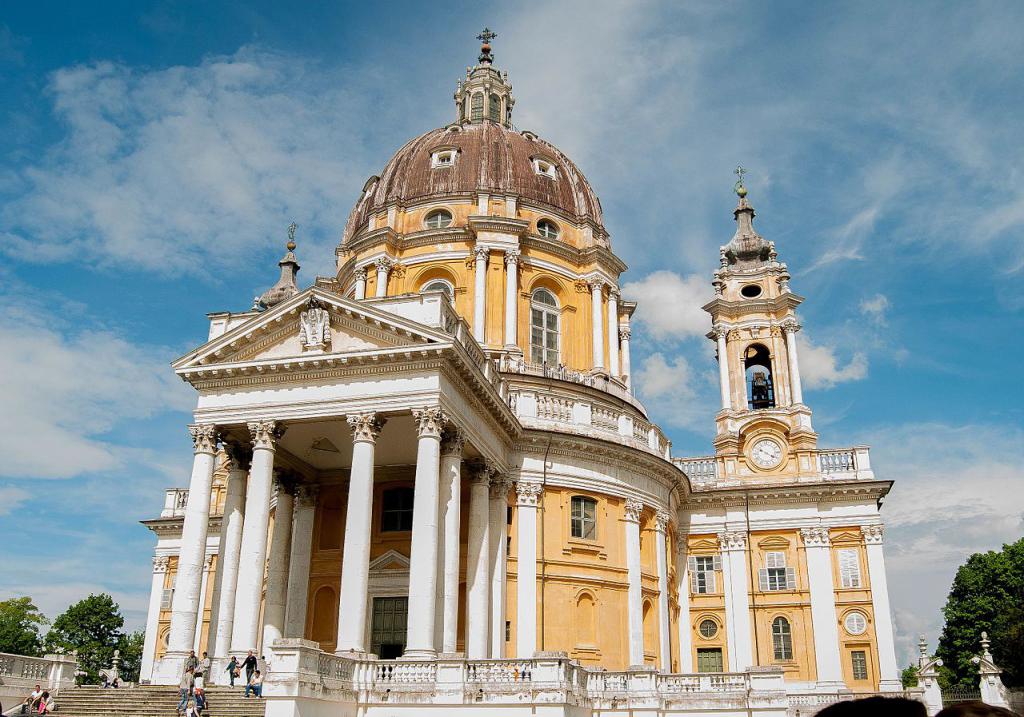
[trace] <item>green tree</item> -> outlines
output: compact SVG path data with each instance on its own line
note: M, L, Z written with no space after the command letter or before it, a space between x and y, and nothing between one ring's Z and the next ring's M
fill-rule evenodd
M128 682L137 682L141 666L142 654L145 635L143 631L136 631L122 636L119 646L121 662L120 667L120 675L122 680Z
M42 654L42 639L40 633L40 627L47 624L48 620L42 615L29 596L0 601L0 652L31 656L38 656Z
M971 657L979 653L981 632L986 631L991 636L994 661L1004 669L1004 682L1011 687L1024 685L1024 656L1021 643L1024 632L1024 610L1020 607L1024 600L1024 538L1014 543L1003 546L1002 550L974 554L958 569L943 611L945 622L937 652L950 672L953 686L972 687L977 685L977 667L971 663Z
M906 667L901 673L901 681L904 689L908 689L918 685L918 666L911 664Z
M114 650L119 648L124 637L122 630L124 620L117 605L109 594L102 593L98 595L91 594L86 598L70 606L65 612L55 619L45 641L48 651L60 650L66 652L77 651L80 669L85 672L83 682L96 684L99 680L99 670L111 666Z

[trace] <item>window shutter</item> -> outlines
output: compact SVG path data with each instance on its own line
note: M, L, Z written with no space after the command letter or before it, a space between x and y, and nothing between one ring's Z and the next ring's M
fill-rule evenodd
M172 604L173 588L168 588L162 590L161 602L160 609L165 610L170 609Z
M691 570L690 575L690 585L691 593L698 594L698 572L694 570Z
M691 573L695 573L697 569L697 560L695 556L689 556L687 560L687 568Z
M796 573L795 568L789 566L786 570L786 585L788 590L796 590Z
M722 563L720 554L713 555L713 569L716 571L722 571Z
M707 593L717 593L717 574L714 572L707 572L706 575Z
M759 580L759 587L760 591L764 592L769 590L768 573L767 568L763 568L758 570Z

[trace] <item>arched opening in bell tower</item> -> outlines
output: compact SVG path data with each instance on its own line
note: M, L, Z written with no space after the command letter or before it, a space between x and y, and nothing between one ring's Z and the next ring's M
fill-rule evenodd
M767 348L761 344L753 344L746 348L744 361L745 377L749 408L755 410L771 408L776 407L771 357Z

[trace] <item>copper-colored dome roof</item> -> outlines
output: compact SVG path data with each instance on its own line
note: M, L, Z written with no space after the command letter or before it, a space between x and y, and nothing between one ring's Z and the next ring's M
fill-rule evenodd
M369 215L391 203L409 204L416 201L458 195L473 195L479 190L518 195L522 201L550 206L580 221L591 221L604 231L600 203L587 180L573 162L555 147L530 133L514 131L494 122L466 123L433 130L413 139L400 149L383 169L379 178L367 183L367 190L353 209L346 226L343 242L349 241L358 230L366 226ZM452 167L431 168L432 153L439 148L456 148L459 152ZM557 179L536 173L533 162L535 156L548 161L557 168Z

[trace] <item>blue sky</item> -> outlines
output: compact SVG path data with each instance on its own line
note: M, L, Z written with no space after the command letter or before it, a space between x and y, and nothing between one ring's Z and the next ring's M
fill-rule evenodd
M970 552L991 549L1024 534L1021 456L1024 434L1016 356L1024 346L1024 150L1018 134L1024 105L1024 6L986 3L696 3L338 4L111 2L96 4L38 2L0 7L0 243L0 519L17 524L0 547L0 596L30 593L51 617L92 589L113 592L134 628L144 623L152 539L136 521L158 513L164 487L187 484L192 449L185 428L194 399L167 364L204 340L207 311L245 309L273 281L287 223L297 221L303 284L331 272L334 247L362 183L408 138L453 119L452 90L476 52L475 36L485 24L497 30L496 62L514 82L516 126L536 131L575 158L600 195L614 248L629 266L623 293L639 302L633 359L640 394L681 455L709 453L717 397L715 364L703 312L720 246L732 236L732 169L744 164L759 229L791 267L794 290L806 297L801 363L822 446L870 445L877 474L898 481L885 506L888 566L902 662L908 661L917 633L938 634L940 608L955 568Z

